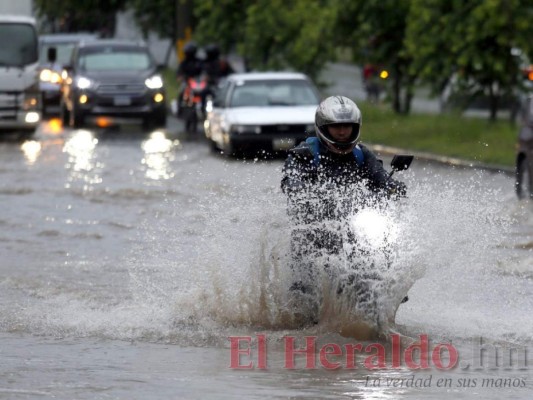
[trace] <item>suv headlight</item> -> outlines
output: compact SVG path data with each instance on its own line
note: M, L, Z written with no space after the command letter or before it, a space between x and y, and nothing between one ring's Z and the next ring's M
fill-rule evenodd
M163 87L163 81L160 75L155 75L151 77L146 79L145 81L145 85L150 89L159 89Z
M93 84L93 81L85 77L81 76L77 78L76 82L76 86L80 89L86 89L90 88Z

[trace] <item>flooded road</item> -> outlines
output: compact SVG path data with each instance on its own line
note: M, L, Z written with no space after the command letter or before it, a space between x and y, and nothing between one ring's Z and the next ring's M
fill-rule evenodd
M0 398L13 399L43 398L77 399L334 398L358 399L435 398L531 398L533 383L529 364L520 358L533 343L533 205L515 200L511 178L501 175L414 162L412 169L400 176L409 186L409 198L402 201L397 222L404 233L398 252L399 280L409 280L409 301L398 308L395 330L406 336L406 345L428 334L432 348L438 343L452 343L459 353L459 364L449 371L432 365L420 371L404 364L371 371L358 361L358 368L347 369L345 359L333 372L316 362L316 368L307 368L303 356L295 369L286 369L286 337L317 337L318 343L344 345L355 341L338 335L327 323L297 331L282 323L288 278L287 263L290 231L285 210L285 199L279 188L282 161L231 160L211 153L203 141L185 141L167 132L63 130L49 122L30 141L0 141L0 340ZM231 369L230 337L252 337L251 357L245 351L247 340L240 341L242 365L254 360L256 369ZM258 333L266 336L268 369L258 369ZM513 352L517 355L511 365L505 364L503 355ZM450 379L449 386L437 386L440 378ZM412 376L425 388L407 384ZM480 364L475 354L486 348Z

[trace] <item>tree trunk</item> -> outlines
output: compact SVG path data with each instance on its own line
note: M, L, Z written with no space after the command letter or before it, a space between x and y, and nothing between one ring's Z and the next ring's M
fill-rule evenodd
M403 114L407 115L410 113L412 100L413 98L413 91L411 85L409 84L406 88L404 100L403 109Z
M490 118L489 116L490 121L496 121L497 117L498 110L498 106L499 94L495 93L493 88L492 85L489 88L489 102Z
M401 113L402 109L401 108L401 80L402 78L401 73L398 68L395 68L395 70L393 82L393 110L397 113Z

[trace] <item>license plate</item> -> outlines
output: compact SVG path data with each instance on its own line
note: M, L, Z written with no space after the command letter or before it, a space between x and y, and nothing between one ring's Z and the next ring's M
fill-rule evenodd
M131 104L131 100L129 97L125 96L118 96L114 98L114 105L117 106L127 106Z
M272 146L274 151L283 151L291 149L295 144L295 139L291 138L285 138L281 139L273 139L273 141Z

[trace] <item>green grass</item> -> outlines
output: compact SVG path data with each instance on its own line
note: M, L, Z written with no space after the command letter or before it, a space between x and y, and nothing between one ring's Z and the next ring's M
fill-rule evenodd
M375 106L364 103L360 103L361 110L363 114L362 139L364 143L385 145L427 152L479 162L510 166L514 165L517 128L507 121L497 121L492 123L485 119L463 117L459 115L443 114L413 114L405 116L395 114L386 106Z
M165 85L166 92L167 98L167 103L170 104L170 101L177 97L178 85L176 79L176 71L168 68L162 71L162 75Z
M515 157L515 147L518 128L510 124L507 120L490 123L487 119L479 118L469 118L458 115L444 114L412 114L405 116L395 114L388 105L375 106L361 101L359 105L363 114L362 137L362 143L379 144L432 153L484 163L513 166ZM177 97L177 84L174 70L166 69L163 74L169 101Z

